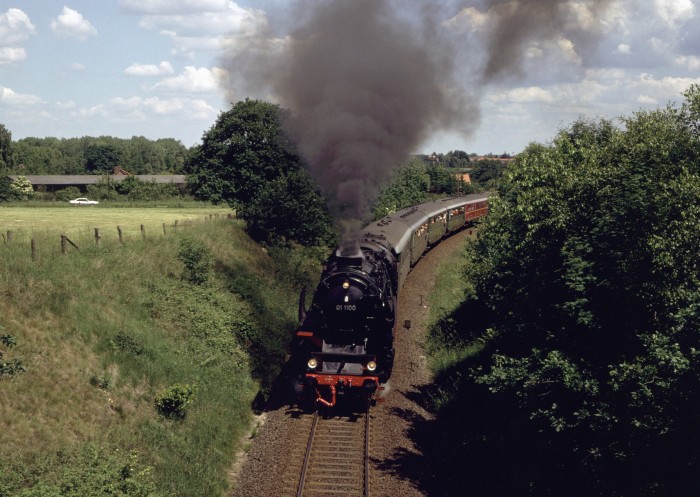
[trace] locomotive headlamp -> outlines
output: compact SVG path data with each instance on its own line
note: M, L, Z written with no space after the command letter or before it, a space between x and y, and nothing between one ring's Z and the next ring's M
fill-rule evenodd
M375 361L369 361L367 364L367 370L371 372L375 371L377 367L377 365Z
M307 363L308 368L313 370L314 368L315 370L318 365L318 361L314 358L313 357L309 359Z
M350 287L350 282L346 280L347 281L344 281L342 285L343 289L347 289L346 290Z

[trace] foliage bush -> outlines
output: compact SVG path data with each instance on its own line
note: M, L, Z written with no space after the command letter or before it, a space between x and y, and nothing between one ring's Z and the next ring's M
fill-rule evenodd
M31 182L24 176L19 176L13 180L10 187L14 192L17 199L21 200L25 200L33 197L34 191Z
M246 220L249 232L253 238L271 246L298 243L308 246L333 244L336 238L329 213L321 196L305 173L298 171L284 174L268 183L260 189L256 198L240 208L239 215Z
M117 334L112 341L112 345L114 349L121 352L125 352L134 355L140 355L144 353L145 349L144 345L137 340L126 334L122 333L117 333Z
M12 335L8 334L2 334L4 335L0 335L0 343L4 345L5 347L10 348L16 346L17 342L16 338ZM4 329L0 325L0 330Z
M212 252L202 240L187 237L181 240L178 255L184 266L183 277L188 282L198 285L205 284L209 279L213 264Z
M154 403L157 410L160 414L166 417L180 419L185 417L187 407L191 404L194 398L195 390L193 386L185 384L175 384L161 392L156 398Z
M505 173L481 238L470 246L467 276L476 289L475 300L486 308L494 334L478 360L467 361L444 374L442 381L459 389L452 406L444 408L443 421L458 431L460 462L478 464L479 482L494 495L692 495L696 494L700 416L695 406L700 386L700 277L697 247L700 242L700 87L694 85L685 93L686 101L680 108L670 107L623 118L622 130L607 121L593 122L580 120L558 134L550 146L532 144ZM515 469L498 457L506 452ZM497 480L490 466L500 471Z
M20 467L16 462L0 469L0 496L27 497L82 497L104 495L119 497L157 497L163 494L157 490L153 479L152 468L143 464L137 452L123 453L118 450L101 447L89 443L74 449L68 448L57 453L44 454L34 463L33 467Z
M2 177L0 180L0 202L14 201L23 199L21 192L14 186L14 182L11 178L7 177Z
M4 352L0 349L0 380L3 376L12 378L17 375L25 373L26 369L23 365L21 360L16 358L9 361L3 360ZM17 342L16 338L12 335L8 334L0 335L0 343L9 349L16 346ZM0 330L2 330L1 325Z
M71 186L55 191L55 198L57 201L66 202L72 199L78 198L84 195L81 192L76 186Z

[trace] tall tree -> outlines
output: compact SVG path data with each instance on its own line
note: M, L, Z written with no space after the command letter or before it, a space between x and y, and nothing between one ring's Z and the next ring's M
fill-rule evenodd
M86 168L89 173L102 174L109 174L113 171L115 167L121 165L122 157L122 153L114 143L98 143L90 143L85 147L84 154L86 161Z
M430 184L430 177L426 170L427 166L421 158L413 157L406 164L402 164L395 172L391 181L382 191L372 207L374 218L378 219L401 209L427 201Z
M13 150L12 137L11 133L4 125L0 124L0 173L12 170L14 165L13 162Z
M283 113L278 106L263 101L247 99L237 103L228 111L220 114L215 124L203 137L201 145L193 147L185 165L189 186L195 197L216 203L227 202L247 221L250 232L260 240L273 243L285 240L293 240L304 244L327 243L333 239L332 222L325 203L294 150L293 145L282 132Z
M470 167L471 163L471 159L468 153L463 151L457 150L448 152L445 156L446 164L447 167L456 168L466 168Z

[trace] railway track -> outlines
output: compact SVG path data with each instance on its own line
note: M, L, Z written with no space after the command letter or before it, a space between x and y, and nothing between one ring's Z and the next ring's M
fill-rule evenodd
M293 478L287 478L285 496L308 497L369 497L369 455L370 415L369 411L352 417L345 416L325 417L317 413L313 416L309 416L306 446L293 448L290 460L289 473L297 475Z

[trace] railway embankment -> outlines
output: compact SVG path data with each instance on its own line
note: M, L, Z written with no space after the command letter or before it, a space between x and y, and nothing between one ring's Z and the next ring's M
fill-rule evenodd
M283 362L288 333L296 323L296 301L305 276L319 273L314 257L303 250L266 250L247 237L239 220L222 219L180 228L170 236L135 238L128 243L94 244L33 259L28 249L5 242L0 247L0 347L2 368L0 378L0 495L97 495L108 491L115 495L157 495L205 496L222 495L228 484L226 475L251 417L251 406L265 395Z

